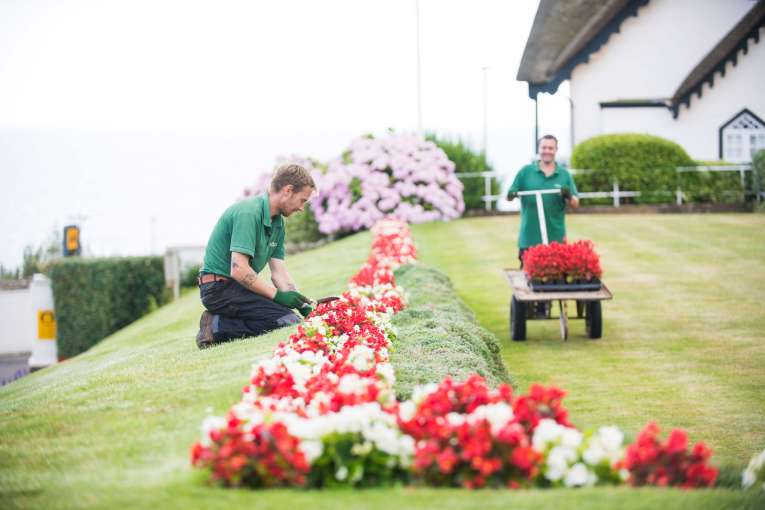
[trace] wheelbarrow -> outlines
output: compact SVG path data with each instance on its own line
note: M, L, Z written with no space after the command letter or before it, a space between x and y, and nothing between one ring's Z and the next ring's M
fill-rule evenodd
M511 300L509 317L511 338L515 341L526 341L526 324L528 320L559 320L561 338L565 341L569 336L569 319L584 319L587 336L593 339L602 338L603 315L601 301L613 299L613 295L603 282L597 290L535 291L530 287L526 274L521 270L506 268L504 274L513 291ZM535 195L541 235L544 244L549 244L542 198L542 194L558 194L561 190L553 189L526 191L519 192L518 196ZM568 315L568 301L575 301L576 314L573 318ZM554 318L552 311L556 300L558 304L559 316Z

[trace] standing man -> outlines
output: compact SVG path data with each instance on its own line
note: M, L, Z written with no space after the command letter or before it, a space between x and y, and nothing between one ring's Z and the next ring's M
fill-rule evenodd
M290 164L279 167L274 174L268 192L236 203L225 211L214 228L207 245L199 280L201 301L206 309L202 314L196 342L200 349L235 338L256 336L275 329L297 323L301 319L291 310L295 309L306 317L311 311L310 300L298 292L285 264L284 241L285 233L284 218L302 210L316 187L309 172L300 165ZM271 273L271 283L259 278L259 274L267 263Z
M543 194L542 198L549 241L563 242L566 238L565 221L565 210L568 205L576 209L579 205L578 192L572 176L567 170L556 163L555 158L558 149L557 140L553 135L546 134L538 142L538 149L540 160L525 166L518 172L508 192L508 200L514 199L519 191L530 191L550 189L559 189L561 194ZM528 248L543 243L540 229L535 195L521 196L521 221L518 244L519 248L519 259L523 268L523 254Z

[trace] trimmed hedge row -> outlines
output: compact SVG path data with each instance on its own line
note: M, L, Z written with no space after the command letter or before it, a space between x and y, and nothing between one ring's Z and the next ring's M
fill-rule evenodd
M576 169L588 170L588 172L575 174L575 181L580 192L597 191L610 191L615 180L622 190L641 191L642 196L634 198L636 203L651 203L673 201L673 195L662 195L668 191L673 193L677 189L678 179L677 166L694 166L694 161L690 158L682 147L671 141L651 135L627 133L596 136L579 143L574 149L571 159L571 166Z
M637 203L666 203L675 201L675 192L678 188L682 190L688 202L739 203L746 201L746 191L752 189L753 184L750 171L746 175L742 184L739 172L719 172L711 171L677 172L676 167L685 166L726 165L726 162L705 162L692 160L680 145L653 135L625 133L597 136L586 140L577 145L572 155L571 167L587 171L575 174L575 178L579 191L610 191L616 180L622 190L641 191L641 196L622 200ZM609 203L611 199L595 199L592 203Z
M440 382L447 374L457 380L465 380L470 374L479 373L491 386L511 381L500 356L500 346L495 336L477 323L473 314L457 295L448 276L434 269L418 264L406 264L395 271L396 283L407 291L408 306L394 317L393 322L397 329L398 342L390 358L396 372L396 394L399 399L409 398L415 385Z
M107 336L139 318L155 307L165 302L167 298L162 257L125 257L127 258L64 259L52 265L49 274L51 279L57 320L57 336L59 357L71 357L83 352Z
M765 149L756 152L753 158L753 170L754 174L753 181L753 190L758 193L765 191Z

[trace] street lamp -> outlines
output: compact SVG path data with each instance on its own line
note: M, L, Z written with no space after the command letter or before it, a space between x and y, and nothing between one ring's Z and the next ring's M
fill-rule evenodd
M482 67L483 81L483 146L484 156L488 155L487 154L487 140L488 136L487 115L487 101L488 103L487 94L487 83L488 79L487 72L490 68L489 66Z
M420 39L420 25L419 4L419 0L415 0L416 14L416 61L417 83L417 120L418 132L422 135L422 103L421 70Z

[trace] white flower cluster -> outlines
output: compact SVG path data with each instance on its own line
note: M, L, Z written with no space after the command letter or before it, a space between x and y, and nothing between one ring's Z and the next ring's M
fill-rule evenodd
M747 467L742 474L742 486L746 489L755 486L756 483L761 482L762 489L765 490L765 449L751 459Z
M551 419L542 419L536 428L532 440L532 447L545 456L543 471L545 478L553 484L561 484L567 487L579 487L595 485L598 481L597 468L611 470L614 464L623 457L623 433L616 427L601 427L596 433L587 437L576 429L563 426ZM627 473L623 472L618 474L623 480Z
M383 410L378 403L373 402L352 406L345 406L338 411L311 418L302 418L293 414L279 418L287 425L290 434L301 439L302 445L306 445L315 457L307 459L311 462L320 456L323 450L322 439L333 434L345 434L354 435L351 454L361 457L369 454L373 448L394 458L393 460L403 467L409 466L414 452L414 441L411 436L401 433L397 425L395 415ZM309 452L303 447L304 454Z

